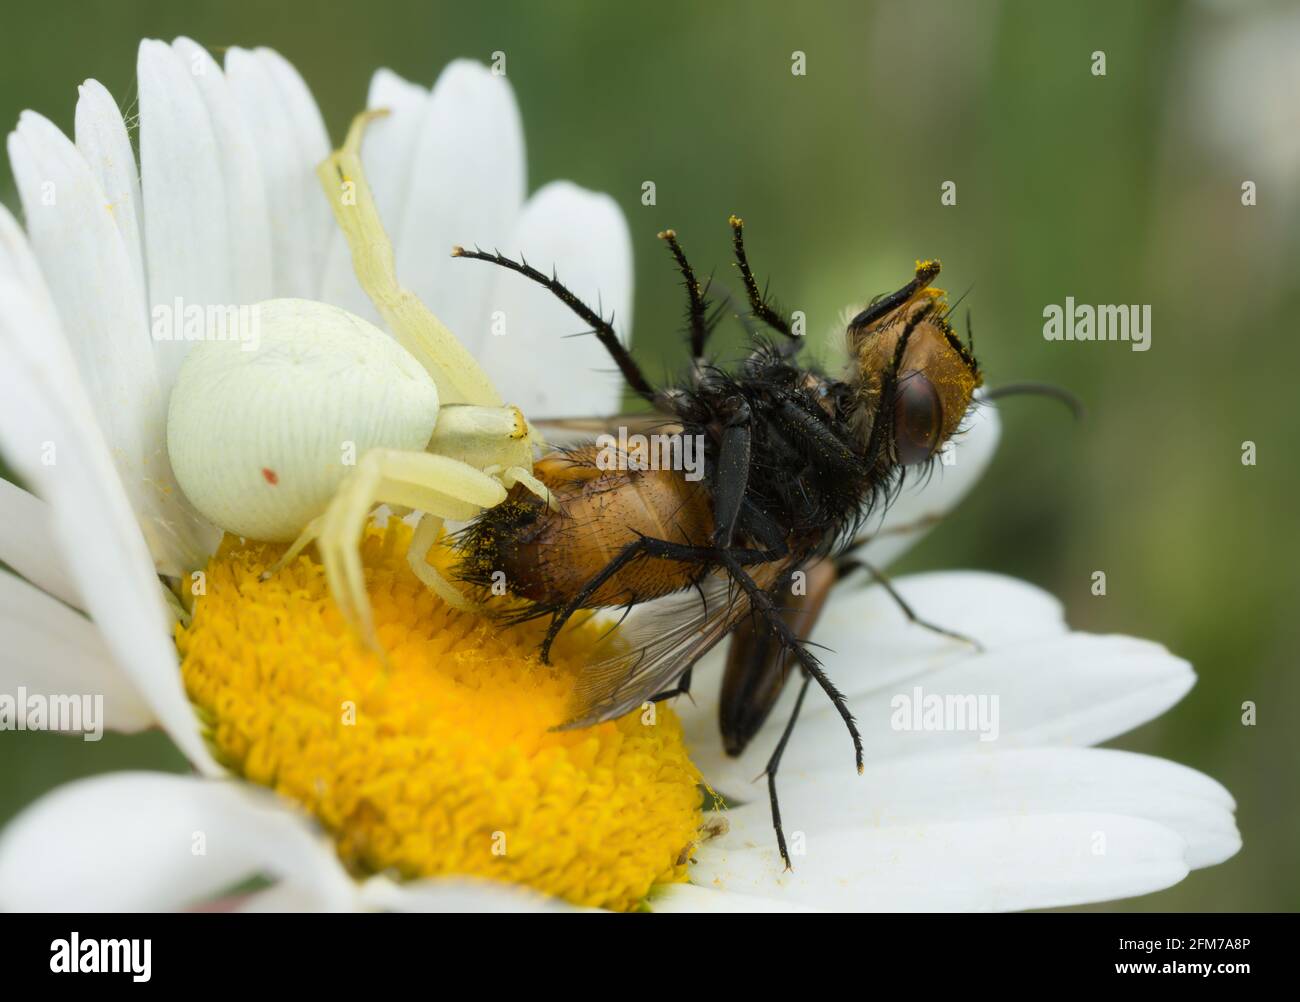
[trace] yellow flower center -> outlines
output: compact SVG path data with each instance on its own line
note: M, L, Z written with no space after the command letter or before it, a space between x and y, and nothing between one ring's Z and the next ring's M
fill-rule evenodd
M700 775L689 759L676 715L663 704L585 730L557 732L577 672L601 633L594 623L569 630L557 641L549 667L536 656L542 624L507 628L483 616L453 610L423 588L405 562L411 528L392 518L386 530L369 529L362 554L380 642L390 656L387 668L354 638L329 596L322 568L313 557L302 556L264 582L260 576L277 559L282 548L227 539L206 570L205 593L195 598L191 625L175 631L187 692L207 724L209 740L225 765L309 809L332 834L342 862L357 876L384 871L406 878L464 874L522 884L581 905L627 910L638 906L654 884L685 879L685 864L701 824Z

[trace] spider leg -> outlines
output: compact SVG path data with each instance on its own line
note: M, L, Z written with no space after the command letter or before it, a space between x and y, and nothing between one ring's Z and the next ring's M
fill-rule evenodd
M379 650L358 544L370 511L379 503L402 505L440 518L467 520L504 500L507 491L498 480L459 460L432 453L374 448L366 453L339 489L323 516L317 541L330 590L343 615L372 649ZM431 523L418 532L421 542L437 532L437 523ZM428 547L411 566L424 579L419 566Z
M416 358L434 378L442 404L460 402L499 407L502 402L487 374L457 338L415 295L401 285L397 277L393 247L368 184L360 153L362 138L370 122L387 114L385 110L363 112L355 117L343 145L318 166L317 173L338 225L347 239L358 281L402 346Z
M444 577L438 569L428 563L427 556L430 550L438 541L445 519L427 512L421 516L408 548L407 559L411 570L421 582L451 607L461 611L479 611L482 606L466 597L462 591Z

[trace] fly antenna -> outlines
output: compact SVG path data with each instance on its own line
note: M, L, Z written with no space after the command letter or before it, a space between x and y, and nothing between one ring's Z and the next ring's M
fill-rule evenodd
M1070 391L1053 384L1030 382L1019 382L1006 384L986 391L982 398L986 400L994 400L1017 395L1028 395L1048 397L1059 401L1069 408L1076 420L1082 420L1086 415L1086 409L1082 400Z

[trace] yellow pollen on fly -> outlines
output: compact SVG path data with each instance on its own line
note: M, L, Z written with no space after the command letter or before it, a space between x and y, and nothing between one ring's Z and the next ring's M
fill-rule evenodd
M283 548L227 538L206 569L204 594L195 597L191 624L175 631L185 685L206 724L209 742L226 766L309 810L332 836L342 862L358 877L384 871L402 878L470 876L521 884L580 905L626 910L638 907L655 884L685 880L686 861L702 824L700 774L688 757L678 719L665 704L579 731L551 731L562 720L578 668L604 632L596 623L566 630L553 647L551 666L536 657L543 625L504 626L484 616L453 610L423 587L406 564L411 527L393 518L386 529L369 528L361 551L385 665L352 635L329 595L322 568L314 555L303 555L263 582Z

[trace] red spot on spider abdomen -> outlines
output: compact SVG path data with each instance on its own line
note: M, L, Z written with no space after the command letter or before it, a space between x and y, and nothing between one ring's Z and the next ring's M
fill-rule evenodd
M278 484L278 475L271 468L262 468L261 472L264 478L269 484L274 485Z

